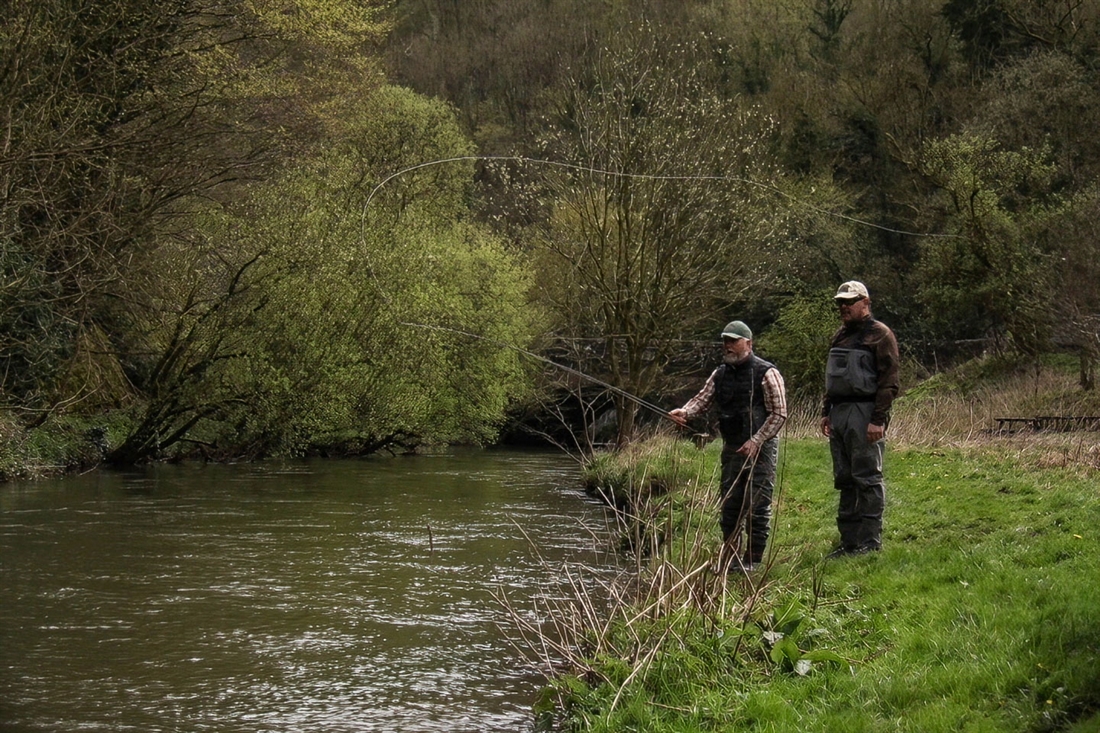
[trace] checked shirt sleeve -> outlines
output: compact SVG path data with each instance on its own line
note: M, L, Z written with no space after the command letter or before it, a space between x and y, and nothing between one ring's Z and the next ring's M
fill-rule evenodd
M717 368L709 377L698 393L692 398L681 408L684 412L686 418L692 418L707 411L713 402L715 390L715 377L718 371Z
M785 385L782 377L777 369L771 368L763 376L763 385L765 406L768 412L768 417L756 434L752 436L752 440L758 444L762 444L766 441L778 435L787 418L787 408L785 392Z

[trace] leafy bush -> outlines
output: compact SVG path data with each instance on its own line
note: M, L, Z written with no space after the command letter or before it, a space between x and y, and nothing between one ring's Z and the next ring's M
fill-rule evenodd
M240 323L246 355L232 362L231 377L248 397L212 436L218 444L244 446L258 452L371 451L387 448L409 448L421 443L484 442L492 439L510 401L525 388L526 378L521 352L531 338L531 311L526 307L527 273L512 252L485 228L464 220L465 198L471 182L470 145L458 130L449 107L397 88L384 88L367 107L347 142L290 172L254 200L255 211L235 221L223 222L220 237L244 236L247 248L266 253L254 276L256 308ZM430 170L416 164L424 155L441 162Z
M788 394L794 398L811 399L821 395L824 387L824 368L832 335L840 325L833 302L831 290L794 297L782 308L774 325L758 338L757 351L775 363L783 375Z

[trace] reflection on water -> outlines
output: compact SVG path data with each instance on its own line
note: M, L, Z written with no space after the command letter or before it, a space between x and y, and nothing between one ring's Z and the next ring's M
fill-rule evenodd
M541 680L506 639L509 617L492 595L503 590L518 609L532 608L537 595L555 592L561 566L574 563L606 568L603 510L580 493L575 465L560 455L525 452L472 451L461 453L360 461L315 461L288 465L160 466L133 473L103 472L41 483L0 486L0 731L530 731L532 702Z

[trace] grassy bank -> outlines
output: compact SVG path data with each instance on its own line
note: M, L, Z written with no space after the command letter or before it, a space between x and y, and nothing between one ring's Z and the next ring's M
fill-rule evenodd
M1000 390L945 389L916 395L898 408L895 435L887 455L888 498L883 553L825 561L836 540L836 501L826 441L812 435L813 415L805 415L782 442L773 538L765 567L748 576L715 572L718 442L700 451L685 440L659 436L625 453L601 455L588 466L589 485L633 502L619 518L637 567L616 586L560 604L554 630L567 670L546 690L543 721L577 731L735 731L1100 731L1100 499L1096 433L990 435L990 416L1021 405L1025 395L1007 396L1003 382ZM1021 390L1035 391L1024 374Z
M95 468L102 460L109 446L123 437L128 425L121 413L105 414L92 418L64 415L51 416L32 427L27 427L9 414L0 412L0 482L19 479L38 479Z

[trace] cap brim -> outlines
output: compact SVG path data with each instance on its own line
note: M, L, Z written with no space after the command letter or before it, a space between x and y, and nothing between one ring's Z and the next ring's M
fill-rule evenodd
M738 339L745 339L746 337L742 335L729 333L723 333L720 335L724 338L729 338L737 340Z

